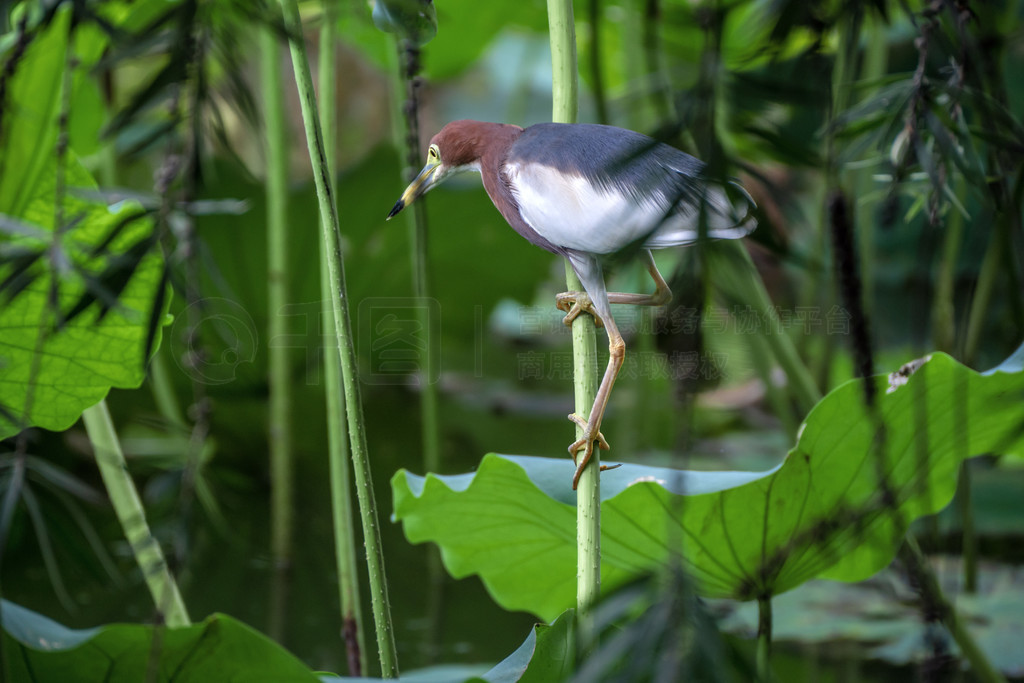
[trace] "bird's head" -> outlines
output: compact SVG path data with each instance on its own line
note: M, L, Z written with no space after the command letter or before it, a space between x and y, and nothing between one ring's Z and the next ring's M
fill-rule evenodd
M431 139L427 155L427 163L405 190L388 215L388 219L392 218L419 197L438 185L455 173L466 171L480 171L480 158L486 150L489 137L486 130L496 125L467 120L461 120L449 123Z

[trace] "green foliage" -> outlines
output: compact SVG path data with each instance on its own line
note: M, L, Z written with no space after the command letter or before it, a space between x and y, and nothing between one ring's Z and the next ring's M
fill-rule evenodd
M745 600L780 594L818 575L851 582L869 577L891 561L911 520L941 510L953 496L959 464L968 457L988 453L1024 455L1024 376L1020 371L977 374L943 354L934 354L910 376L874 377L880 397L875 415L865 409L860 381L848 382L827 395L808 415L795 446L780 467L766 472L690 472L625 464L602 475L602 590L607 591L679 559L704 595ZM489 455L473 475L419 477L402 470L392 479L396 515L411 542L437 542L449 572L456 578L478 573L499 605L551 618L573 603L575 596L574 497L569 487L573 467L570 460Z
M175 629L136 624L116 624L81 630L69 629L36 613L5 600L1 604L4 645L11 683L49 681L74 681L78 683L137 683L141 681L166 682L249 681L314 683L319 680L304 664L272 641L240 622L226 615L214 614L200 624Z
M174 629L137 624L114 624L82 630L73 630L5 599L0 605L5 651L16 654L10 674L11 683L34 681L62 681L115 683L209 681L313 682L334 683L383 679L351 678L323 674L318 677L291 654L251 628L226 615L213 614L200 624ZM571 609L550 624L536 624L520 647L488 672L478 673L481 667L443 666L404 675L399 680L421 683L509 683L513 682L536 683L565 680L571 671L574 654L574 615Z
M61 431L75 422L82 411L102 399L112 387L137 387L142 383L148 350L156 346L164 315L165 293L162 259L155 249L155 228L140 207L129 201L110 207L92 197L97 184L69 150L58 160L58 125L64 69L68 11L63 11L27 48L9 85L15 105L6 109L0 130L0 231L12 236L0 246L0 408L0 439L32 425Z

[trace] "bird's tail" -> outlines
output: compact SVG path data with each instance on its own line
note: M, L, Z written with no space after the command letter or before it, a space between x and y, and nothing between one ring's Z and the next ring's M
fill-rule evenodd
M702 198L683 208L671 218L644 242L644 247L654 249L691 244L701 239L739 239L751 233L757 226L755 214L756 204L748 192L737 181L729 181L724 185L706 186Z

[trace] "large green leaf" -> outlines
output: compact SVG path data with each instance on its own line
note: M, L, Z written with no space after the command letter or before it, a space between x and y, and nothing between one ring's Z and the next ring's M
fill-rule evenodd
M58 210L57 111L67 32L66 20L57 19L31 43L23 58L15 64L0 139L0 215L6 228L0 232L0 409L0 439L31 425L57 430L65 429L77 419L81 411L102 399L112 387L135 387L143 382L146 347L151 333L162 284L162 258L150 248L153 222L141 216L140 207L127 202L113 206L88 198L97 185L69 150L65 156L60 210ZM76 313L61 326L60 314Z
M2 618L5 656L11 683L59 681L118 683L135 683L142 681L186 683L246 681L313 683L319 680L303 663L272 641L244 624L226 615L213 614L200 624L174 629L135 624L115 624L83 630L73 630L13 603L2 601Z
M876 376L877 409L873 414L865 408L861 381L848 382L827 395L808 415L795 446L780 466L767 472L692 472L627 464L602 474L602 588L606 591L666 564L679 554L704 595L745 599L779 594L819 575L850 581L867 578L890 562L910 521L943 508L953 496L959 462L982 453L1024 454L1024 375L1008 363L1004 370L981 375L936 352L911 375ZM551 618L576 601L575 493L569 488L573 469L570 460L490 455L474 474L418 477L402 470L392 479L395 513L411 543L433 541L440 546L445 565L456 578L478 573L499 605Z

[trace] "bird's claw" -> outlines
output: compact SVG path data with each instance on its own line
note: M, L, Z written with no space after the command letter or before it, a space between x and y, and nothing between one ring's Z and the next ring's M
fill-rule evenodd
M610 446L601 432L595 429L591 430L589 422L576 413L572 413L567 417L584 430L583 436L567 447L576 467L572 484L573 491L577 489L578 483L583 471L592 457L595 442L601 450L609 450ZM622 465L617 463L616 465L600 465L600 471L614 469ZM582 458L578 457L582 449Z
M566 315L563 319L563 324L571 327L572 323L580 314L585 312L590 313L594 318L597 327L603 327L603 322L600 317L594 313L591 301L588 295L583 292L563 292L556 295L556 307L560 310L565 311Z

